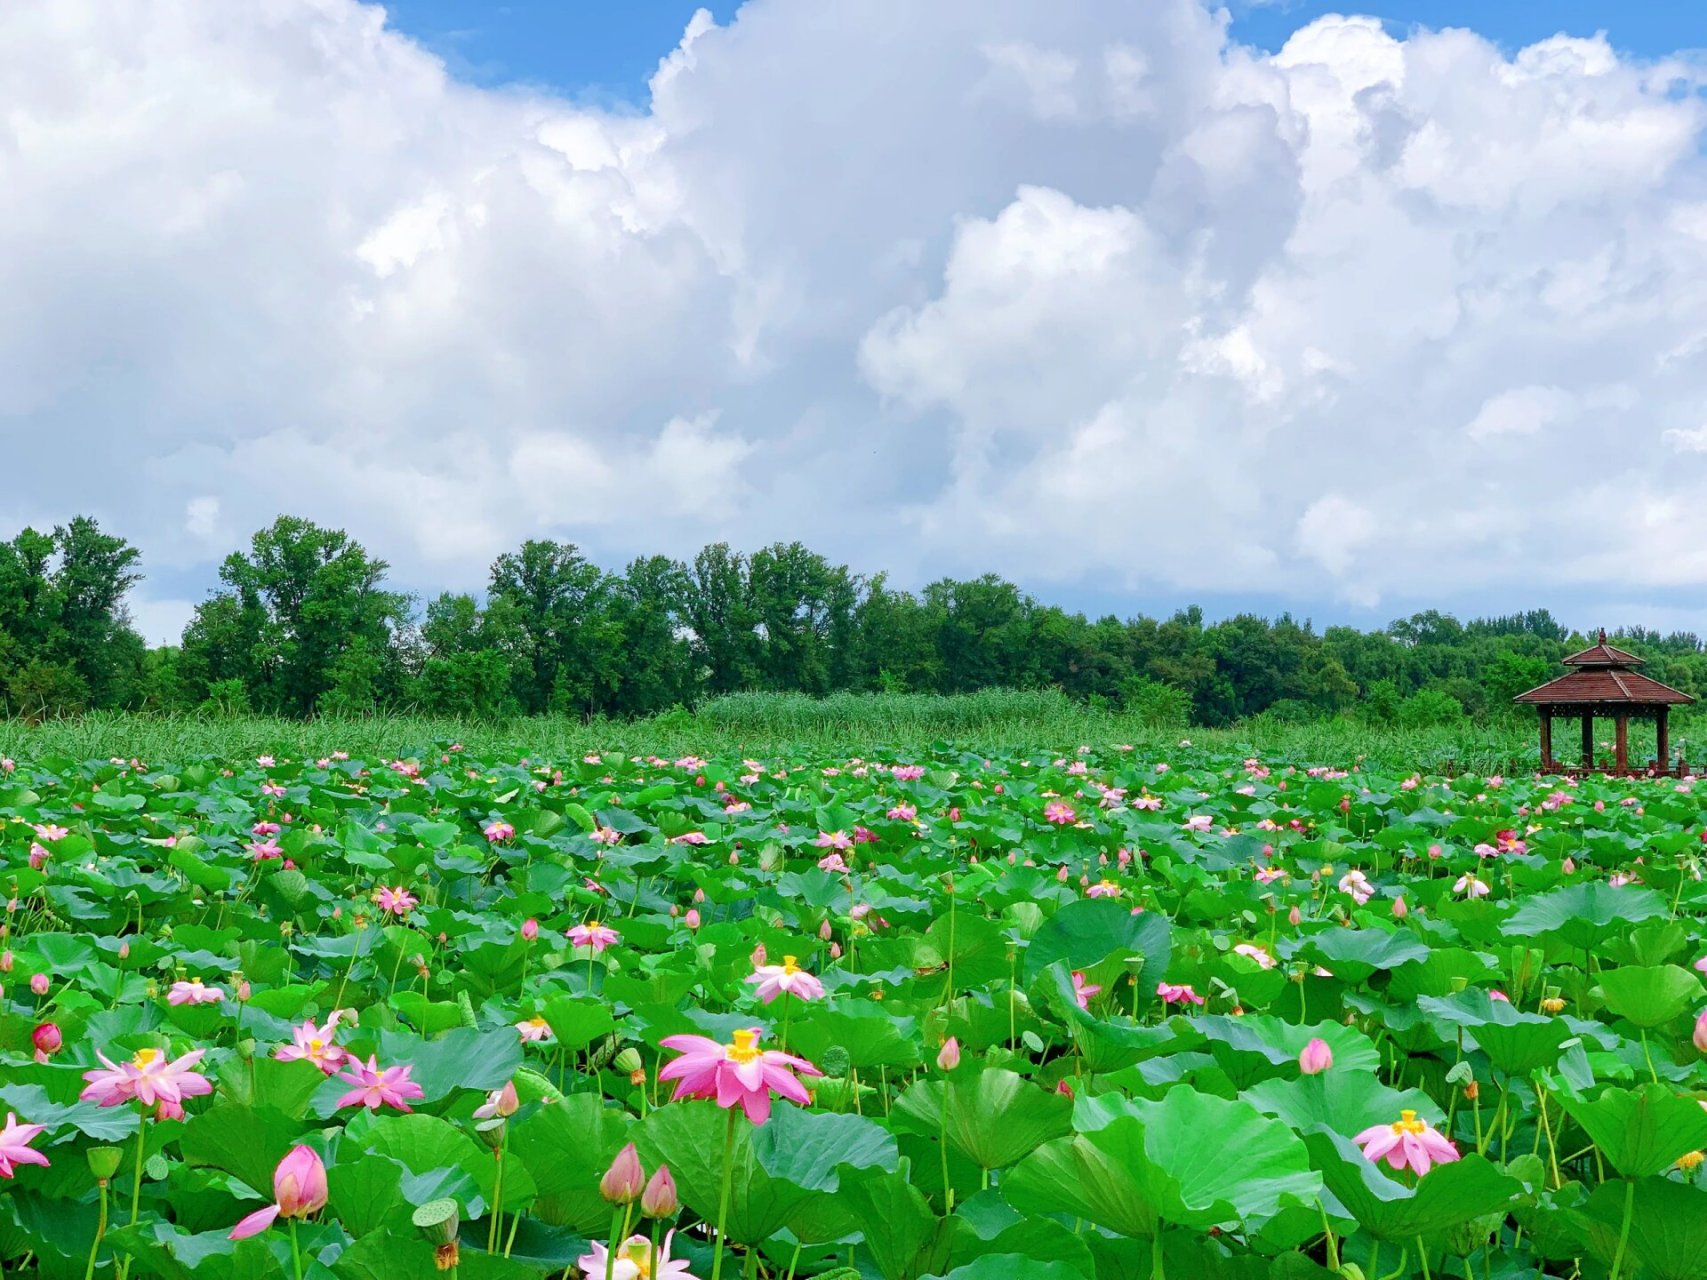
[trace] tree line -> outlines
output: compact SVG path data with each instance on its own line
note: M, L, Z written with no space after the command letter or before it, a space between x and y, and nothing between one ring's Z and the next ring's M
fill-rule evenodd
M1224 725L1260 716L1299 722L1351 713L1374 722L1424 725L1511 714L1510 697L1559 673L1559 657L1590 642L1540 610L1464 622L1431 609L1374 631L1244 614L1210 623L1196 606L1167 617L1093 618L1038 601L998 575L937 581L914 593L850 570L794 541L744 554L718 542L687 561L642 556L617 573L591 563L574 544L533 539L494 561L484 596L447 592L423 603L387 585L388 566L345 533L287 515L254 535L247 550L231 553L176 646L149 648L131 625L124 598L140 578L138 549L82 516L48 534L28 529L0 545L0 710L33 719L100 709L258 713L294 717L391 711L480 718L543 714L632 718L739 691L963 693L990 687L1056 688L1091 705L1135 711L1155 724ZM1707 646L1697 635L1624 628L1613 638L1649 658L1648 673L1699 697L1707 688Z

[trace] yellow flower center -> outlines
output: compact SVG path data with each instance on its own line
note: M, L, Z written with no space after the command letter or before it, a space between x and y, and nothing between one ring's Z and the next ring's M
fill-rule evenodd
M1685 1172L1691 1172L1700 1166L1707 1154L1700 1150L1687 1153L1679 1158L1676 1163L1678 1169Z
M1425 1132L1427 1125L1416 1118L1417 1114L1414 1110L1402 1110L1400 1120L1391 1126L1395 1133L1419 1135Z
M731 1061L742 1063L752 1062L760 1057L760 1051L756 1045L758 1034L755 1030L746 1029L733 1032L733 1041L726 1049L727 1058Z
M313 1038L308 1041L308 1048L311 1054L318 1055L325 1049L325 1041L318 1038Z
M161 1057L160 1051L152 1048L142 1048L134 1057L131 1065L140 1070L146 1071L153 1063Z
M547 1020L540 1016L536 1015L528 1020L528 1024L532 1027L537 1028L542 1028L547 1026Z
M618 1250L618 1256L630 1261L636 1268L638 1273L637 1280L651 1280L652 1272L652 1260L650 1243L644 1240L628 1242Z
M785 975L792 976L800 971L796 963L797 958L792 955L785 955L782 970Z

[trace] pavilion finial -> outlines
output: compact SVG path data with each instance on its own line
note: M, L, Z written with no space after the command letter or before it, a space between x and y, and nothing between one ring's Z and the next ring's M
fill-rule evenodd
M1604 627L1599 628L1598 639L1600 644L1606 644L1606 633Z

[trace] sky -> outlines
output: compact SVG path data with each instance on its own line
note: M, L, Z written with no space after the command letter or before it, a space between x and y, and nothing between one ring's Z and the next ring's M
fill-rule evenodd
M479 590L493 557L530 537L565 538L613 569L638 554L795 540L902 586L995 570L1046 600L1097 612L1254 609L1371 626L1429 606L1471 614L1547 606L1572 623L1707 628L1707 21L1697 4L1419 0L1337 11L1319 3L1075 0L752 0L701 7L663 0L402 0L384 9L352 0L29 0L0 11L0 536L88 512L141 547L147 576L130 607L151 641L174 639L226 554L283 511L346 529L389 562L400 588Z

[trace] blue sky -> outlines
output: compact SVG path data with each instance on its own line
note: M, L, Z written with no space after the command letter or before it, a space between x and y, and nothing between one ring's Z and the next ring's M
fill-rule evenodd
M1429 606L1468 615L1547 606L1572 625L1707 626L1707 55L1656 59L1707 44L1707 2L1371 0L1347 18L1317 0L1236 6L1230 54L1218 19L1197 0L717 0L704 24L682 0L325 0L164 5L78 0L90 22L40 23L40 5L0 4L0 102L8 160L0 195L0 537L88 512L141 548L146 576L131 605L150 640L177 636L226 555L283 512L344 530L389 562L394 585L420 595L483 588L493 558L532 537L574 542L601 565L796 540L897 587L997 571L1042 599L1100 612L1251 609L1372 625Z
M392 0L385 5L393 24L439 54L462 77L487 85L517 82L547 86L559 92L644 104L647 78L678 40L696 8L705 7L723 24L741 8L730 0L702 5L667 0ZM1371 0L1339 5L1320 0L1232 3L1233 34L1242 41L1273 51L1294 31L1326 13L1356 13L1380 17L1397 36L1414 27L1469 27L1513 49L1560 32L1589 37L1602 30L1616 49L1649 58L1684 48L1707 47L1707 3L1697 0Z

